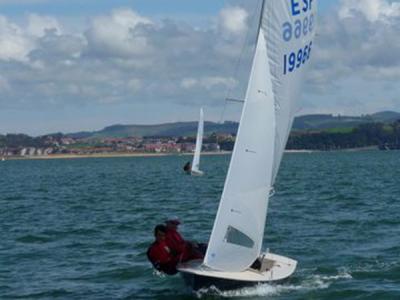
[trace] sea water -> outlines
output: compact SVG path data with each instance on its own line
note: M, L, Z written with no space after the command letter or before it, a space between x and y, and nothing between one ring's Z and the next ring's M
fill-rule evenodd
M187 289L179 276L169 277L155 273L146 259L146 249L153 239L152 228L170 216L178 216L183 223L180 229L185 238L190 240L207 241L212 227L223 186L230 156L202 156L201 168L206 174L201 177L186 176L181 168L190 157L183 156L167 157L10 161L0 162L0 299L198 299L400 299L400 152L371 152L335 152L285 155L275 188L276 193L270 202L264 244L272 252L296 259L299 264L296 273L286 282L227 292L211 290L194 293Z

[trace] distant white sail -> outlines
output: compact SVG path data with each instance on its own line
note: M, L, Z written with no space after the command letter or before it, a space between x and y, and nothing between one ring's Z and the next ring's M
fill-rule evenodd
M251 74L237 137L220 204L204 262L208 266L214 269L229 272L239 272L248 268L261 253L269 195L276 177L296 111L295 102L299 97L299 89L311 52L315 28L316 0L265 0L263 4L261 22Z
M199 167L200 165L200 155L202 147L203 138L204 126L204 115L202 107L200 110L200 116L198 126L197 136L196 140L196 144L192 165L192 172L199 174L203 174Z

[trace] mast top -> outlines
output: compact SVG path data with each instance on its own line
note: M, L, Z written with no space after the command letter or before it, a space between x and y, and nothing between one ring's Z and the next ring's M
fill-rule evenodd
M257 39L259 35L259 32L260 34L262 24L263 16L265 5L266 0L262 0L261 9L260 14L258 27L257 34Z

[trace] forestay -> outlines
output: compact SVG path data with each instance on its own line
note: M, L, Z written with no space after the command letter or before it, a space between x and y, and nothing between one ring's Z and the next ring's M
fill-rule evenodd
M197 134L195 151L192 164L192 170L196 172L200 172L199 166L200 164L200 155L202 147L203 138L204 124L204 115L203 110L201 107Z
M299 97L299 87L311 54L315 28L316 8L317 0L267 0L263 2L260 25L254 59L237 137L220 204L204 262L208 266L214 269L229 272L239 272L248 268L261 253L269 195L275 180L293 121L294 115L297 110L295 102Z

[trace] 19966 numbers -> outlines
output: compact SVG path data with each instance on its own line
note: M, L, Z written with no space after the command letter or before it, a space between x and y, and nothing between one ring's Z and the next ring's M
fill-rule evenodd
M298 50L297 52L293 52L289 54L285 54L284 57L284 62L283 66L284 66L283 74L285 75L289 72L292 72L299 68L309 60L311 52L312 46L312 40L310 43L303 48Z

